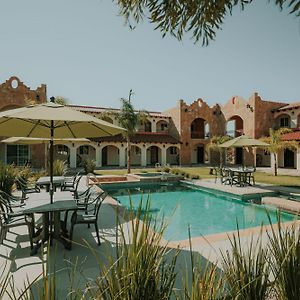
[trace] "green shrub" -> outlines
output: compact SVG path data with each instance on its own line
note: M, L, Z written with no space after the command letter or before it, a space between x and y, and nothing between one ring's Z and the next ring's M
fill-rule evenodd
M170 172L173 174L179 174L179 171L181 171L177 168L171 168Z
M14 165L7 165L1 162L0 163L0 189L8 194L11 194L13 186L15 182L18 172L17 167L16 169Z
M198 179L201 177L199 175L193 174L191 175L191 179Z
M190 178L191 174L187 173L185 174L185 178Z
M53 165L53 176L64 176L67 171L67 163L65 161L59 160L54 160Z
M96 167L96 163L95 160L93 160L88 158L83 161L83 167L86 174L93 173L94 173L95 167Z
M156 168L155 171L157 172L161 172L163 170L160 168Z
M168 167L163 167L162 170L162 172L169 173L170 172L170 168Z
M183 176L187 175L186 174L186 172L184 171L180 171L179 174Z

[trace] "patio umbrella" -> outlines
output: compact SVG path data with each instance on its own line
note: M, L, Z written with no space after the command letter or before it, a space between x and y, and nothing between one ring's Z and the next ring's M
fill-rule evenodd
M60 105L51 102L38 105L32 105L25 107L5 111L0 113L0 136L10 137L17 136L48 139L50 144L50 202L53 203L53 149L54 139L69 138L76 138L99 137L110 135L114 135L125 132L125 129L111 124L86 114L61 105Z
M11 137L0 141L3 143L12 144L22 144L26 145L41 144L46 144L50 143L50 140L48 139L40 138L20 137ZM88 143L92 142L89 139L85 138L64 138L58 139L60 138L54 138L53 140L54 144L58 144L66 142L71 142L71 143L75 142Z
M245 135L241 135L241 136L235 138L224 143L219 145L219 147L224 148L235 148L256 147L265 147L269 146L269 144L264 142L257 139L252 138ZM244 163L244 156L243 158L243 165Z

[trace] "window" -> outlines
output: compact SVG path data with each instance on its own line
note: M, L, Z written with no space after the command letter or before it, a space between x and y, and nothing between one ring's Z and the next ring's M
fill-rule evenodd
M64 145L57 145L57 150L58 154L64 155L68 155L68 147Z
M289 117L284 117L280 118L280 127L290 127L289 122Z
M7 164L11 164L13 163L19 166L21 166L27 164L29 160L29 149L28 145L7 145Z
M170 154L173 155L177 155L178 151L177 152L178 148L173 146L171 147L170 148Z
M166 123L161 123L161 131L166 131L168 127L168 124Z
M89 146L85 145L84 146L80 146L79 150L79 154L82 155L89 155Z

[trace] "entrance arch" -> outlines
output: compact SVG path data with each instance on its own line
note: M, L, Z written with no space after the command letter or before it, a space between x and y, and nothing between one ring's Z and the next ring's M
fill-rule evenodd
M192 164L204 164L205 162L205 145L203 144L198 144L193 147L192 152L191 158L192 160Z
M108 145L102 148L102 166L119 166L120 158L119 151L120 153L119 148L114 145Z
M69 147L63 144L56 144L58 145L54 145L53 152L54 160L61 160L67 162L68 166L70 162L70 151Z

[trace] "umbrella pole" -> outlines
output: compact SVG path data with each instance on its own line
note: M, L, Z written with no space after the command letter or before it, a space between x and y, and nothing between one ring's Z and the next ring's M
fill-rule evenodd
M51 132L50 147L50 163L49 167L50 171L50 191L49 189L50 195L50 202L52 205L53 201L53 195L54 191L53 186L53 145L54 127L54 123L55 122L51 121L50 134Z

